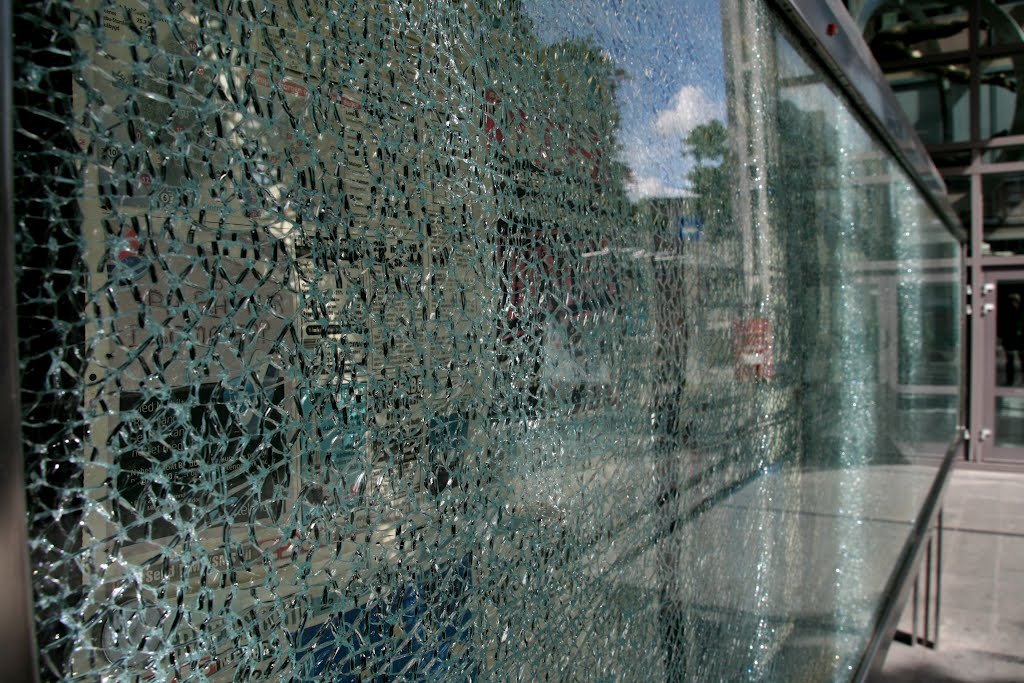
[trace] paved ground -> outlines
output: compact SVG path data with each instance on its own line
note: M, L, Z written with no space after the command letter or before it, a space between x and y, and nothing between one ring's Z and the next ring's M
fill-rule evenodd
M993 683L1024 683L1024 474L958 469L953 474L945 498L945 526L941 615L938 650L918 646L912 647L895 643L890 647L883 671L871 683L941 683L964 682ZM904 614L904 626L909 627L909 614Z

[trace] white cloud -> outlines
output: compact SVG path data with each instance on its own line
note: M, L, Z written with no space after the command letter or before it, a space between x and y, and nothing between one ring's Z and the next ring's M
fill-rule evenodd
M630 168L635 180L626 186L631 199L684 197L690 195L688 175L693 166L693 159L684 154L683 138L693 127L716 118L724 120L726 116L724 100L713 101L699 86L688 85L680 87L664 109L650 111L649 117L627 124L620 136L621 147L620 160Z
M711 100L700 87L689 85L681 87L673 98L670 108L659 111L656 115L653 126L655 131L662 137L684 136L696 126L716 118L724 118L724 103Z
M664 182L662 179L650 176L646 176L637 179L627 184L627 192L630 198L635 201L640 199L651 198L667 198L692 196L691 192L685 189L671 186Z

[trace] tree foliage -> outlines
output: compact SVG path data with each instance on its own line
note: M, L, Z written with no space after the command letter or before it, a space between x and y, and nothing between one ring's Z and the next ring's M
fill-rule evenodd
M716 159L723 159L728 155L729 149L728 133L724 125L716 119L704 124L698 125L689 132L684 141L687 148L685 154L694 158L698 165L703 165L705 161L710 161Z
M717 119L694 127L684 139L684 155L693 158L696 163L687 175L694 198L694 209L704 222L705 228L712 236L731 221L732 213L731 205L735 165L731 151L728 132L724 124Z

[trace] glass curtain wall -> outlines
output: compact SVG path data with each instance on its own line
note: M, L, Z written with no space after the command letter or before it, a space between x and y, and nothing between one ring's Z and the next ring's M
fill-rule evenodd
M1024 4L1018 0L965 0L905 3L886 0L848 0L849 7L903 107L946 181L950 199L971 234L967 261L972 300L969 428L972 435L970 456L972 460L1024 464L1024 444L1018 426L1024 401L1024 390L1015 387L1015 368L1024 345L1017 305L1020 281L1024 279L1024 229L1021 186L1024 175L1024 106L1020 87L1024 69ZM907 398L937 405L953 388L948 382L941 388L928 382L907 388Z
M743 2L655 2L628 12L611 1L477 0L466 2L205 3L86 0L19 8L16 27L16 231L24 450L40 669L54 680L644 680L849 680L856 672L892 591L891 580L939 467L920 450L956 439L958 394L907 396L902 384L954 384L959 374L959 248L885 147L875 140L767 5Z

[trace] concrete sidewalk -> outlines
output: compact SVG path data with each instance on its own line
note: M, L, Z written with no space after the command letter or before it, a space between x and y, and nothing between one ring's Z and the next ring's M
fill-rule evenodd
M944 499L944 536L941 616L938 649L932 650L921 646L891 645L881 674L872 679L872 683L942 683L947 682L1024 683L1024 473L1011 473L958 468L953 474ZM905 613L901 627L909 630L910 615Z

